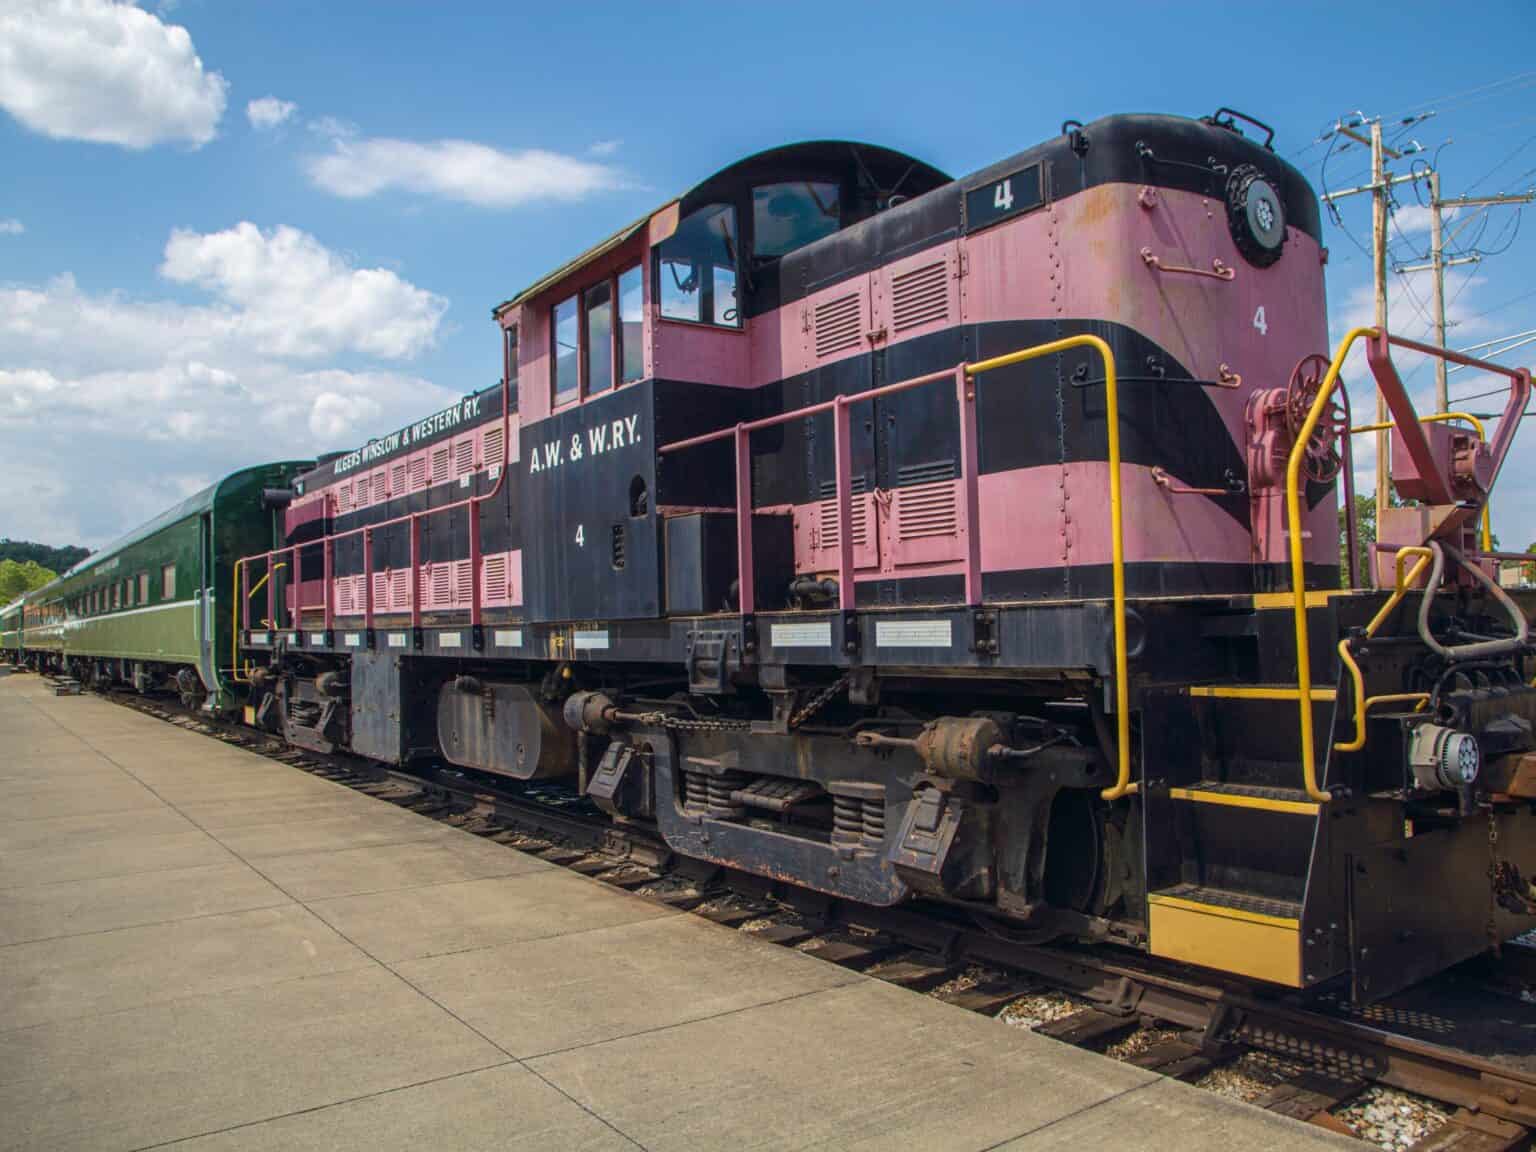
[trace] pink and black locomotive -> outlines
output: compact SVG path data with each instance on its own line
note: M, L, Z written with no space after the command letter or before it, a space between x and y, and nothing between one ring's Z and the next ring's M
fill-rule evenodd
M1225 110L1203 120L1139 114L1064 125L1060 136L960 180L892 150L838 141L791 145L737 162L493 309L504 345L504 383L315 468L293 487L280 548L242 562L241 654L256 665L251 718L297 744L402 764L434 760L517 780L566 778L617 820L651 824L676 852L860 902L929 900L1299 988L1348 975L1359 997L1376 997L1529 926L1536 704L1524 606L1490 584L1477 522L1529 392L1529 374L1512 372L1511 410L1492 445L1450 420L1421 424L1396 379L1387 333L1356 333L1395 415L1399 490L1413 500L1370 547L1376 587L1355 589L1341 568L1337 502L1350 431L1328 338L1318 200L1300 174L1271 150L1265 128Z

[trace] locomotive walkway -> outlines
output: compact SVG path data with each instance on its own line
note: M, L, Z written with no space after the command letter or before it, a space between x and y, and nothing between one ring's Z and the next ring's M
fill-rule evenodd
M1200 1150L1360 1145L711 924L280 764L88 696L58 698L34 675L0 675L0 1149L368 1149L1035 1149L1098 1147Z

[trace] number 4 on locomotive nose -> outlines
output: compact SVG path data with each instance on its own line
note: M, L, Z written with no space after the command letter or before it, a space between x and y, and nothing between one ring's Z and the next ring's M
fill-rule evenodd
M1011 209L1014 203L1014 197L1011 185L1011 178L1006 178L995 186L993 206L1000 211L1007 211Z

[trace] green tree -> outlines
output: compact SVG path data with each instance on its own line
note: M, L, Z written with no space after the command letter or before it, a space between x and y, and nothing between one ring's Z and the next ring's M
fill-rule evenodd
M1354 512L1358 528L1359 562L1355 580L1356 586L1370 586L1369 571L1371 548L1377 538L1377 511L1375 496L1356 494L1354 498ZM1345 507L1341 506L1338 513L1339 521L1339 563L1341 572L1348 572L1348 524Z
M0 560L10 559L23 564L30 560L45 568L61 573L90 555L89 549L77 546L53 547L33 542L0 537Z
M11 559L0 560L0 604L8 604L18 597L55 579L56 573L31 560L21 563Z
M1522 564L1522 580L1527 583L1536 583L1536 562L1529 562ZM1527 546L1526 553L1536 555L1536 541Z

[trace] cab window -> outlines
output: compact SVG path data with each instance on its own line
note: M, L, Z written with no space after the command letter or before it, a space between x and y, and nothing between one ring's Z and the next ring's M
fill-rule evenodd
M584 294L585 328L585 359L587 367L587 395L605 391L613 386L613 322L612 283L604 281L587 289Z
M580 388L579 321L577 298L572 296L555 305L553 312L552 337L552 353L555 381L554 398L556 405L578 397Z
M728 205L709 205L695 211L680 223L675 233L659 246L658 268L660 313L663 318L734 328L741 326L737 294L737 234L734 208Z
M622 273L618 279L619 314L621 330L619 344L621 383L627 383L640 380L643 375L643 311L642 278L640 267L636 266Z
M753 189L753 254L759 258L780 257L838 230L840 222L839 187L833 182L797 181L759 186Z

